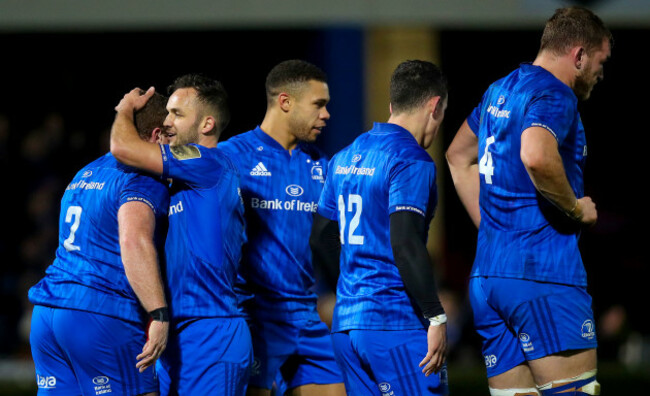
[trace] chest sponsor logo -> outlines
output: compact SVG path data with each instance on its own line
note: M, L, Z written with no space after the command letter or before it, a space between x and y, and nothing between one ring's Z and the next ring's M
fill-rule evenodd
M38 388L45 389L51 389L56 388L56 378L53 376L42 376L38 374L37 375L37 384Z
M95 395L100 395L112 393L111 385L109 384L110 380L107 376L97 376L92 379L94 386Z
M306 212L310 212L315 213L318 206L317 202L306 202L296 199L284 201L279 199L267 200L256 198L251 198L250 205L252 209L269 210L278 210Z
M173 215L184 211L182 201L178 201L178 203L171 205L170 204L168 216L172 216Z
M487 113L497 118L509 118L512 111L508 110L501 110L497 107L492 105L490 105L487 110Z
M367 176L373 176L376 168L358 167L354 165L348 166L337 166L335 174L350 175Z
M586 319L583 323L581 327L582 335L582 337L586 339L591 340L595 337L595 327L593 321L590 319Z
M262 162L260 162L251 170L250 175L253 176L271 176L271 173Z
M390 383L386 382L382 382L378 384L378 387L382 395L383 396L393 396L395 391L391 390L391 386Z
M296 197L303 195L304 191L304 190L301 186L296 184L291 184L293 185L288 185L285 190L286 193L291 196Z
M79 180L79 181L72 183L71 183L66 187L66 191L69 190L83 189L86 190L102 190L105 185L105 182L87 182L83 180Z

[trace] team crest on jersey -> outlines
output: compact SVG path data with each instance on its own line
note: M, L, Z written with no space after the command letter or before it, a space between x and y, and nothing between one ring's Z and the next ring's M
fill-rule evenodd
M322 166L317 163L316 164L318 165L314 165L311 169L311 179L316 180L324 183L323 170Z
M92 176L93 173L92 170L86 170L82 175L82 176L80 177L85 178Z
M355 163L361 160L362 157L361 154L355 154L352 158L351 160L354 164Z
M170 151L174 158L180 160L184 160L197 158L201 158L201 153L199 149L195 146L187 145L181 146L170 146Z
M501 95L501 97L500 95L497 101L497 105L501 105L501 104L505 103L505 96Z
M595 337L595 327L593 321L590 319L586 319L583 323L581 327L582 337L586 339L591 340Z

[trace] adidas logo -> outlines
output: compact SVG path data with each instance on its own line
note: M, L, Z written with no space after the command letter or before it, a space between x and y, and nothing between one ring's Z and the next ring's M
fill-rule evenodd
M266 169L265 165L261 162L260 162L251 170L250 175L253 176L271 176L271 172Z

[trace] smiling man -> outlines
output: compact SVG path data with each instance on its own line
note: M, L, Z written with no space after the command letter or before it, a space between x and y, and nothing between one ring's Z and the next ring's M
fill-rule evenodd
M117 114L111 133L111 152L120 162L172 179L170 191L169 228L165 247L166 261L165 275L170 303L171 328L168 347L158 366L161 395L205 395L214 393L217 383L219 395L240 396L245 393L252 356L252 348L249 330L238 309L234 286L242 245L245 240L243 207L239 193L239 177L235 166L216 146L221 132L229 121L227 95L220 82L198 75L186 75L177 79L169 89L171 94L167 106L168 114L164 124L171 145L146 143L136 139L132 116L133 110L142 107L153 93L153 88L143 94L137 88L126 95L116 108Z
M327 161L323 153L310 144L316 140L330 116L326 108L330 98L325 74L317 66L301 60L289 60L280 63L269 72L266 82L267 112L260 126L253 130L234 137L218 146L229 155L240 169L242 193L245 202L248 240L240 273L244 283L241 288L244 308L249 317L254 349L255 361L251 375L249 395L268 395L279 372L290 393L304 395L344 395L342 379L335 361L328 329L320 319L316 310L317 297L313 290L314 277L308 240L313 217L324 182Z

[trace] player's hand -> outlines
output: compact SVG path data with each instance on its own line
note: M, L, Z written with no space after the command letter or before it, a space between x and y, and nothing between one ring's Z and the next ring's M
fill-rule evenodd
M419 363L419 367L423 367L422 371L427 377L433 373L438 373L445 363L447 348L446 324L442 324L438 326L434 326L430 325L428 329L427 338L428 349L427 354L423 360Z
M169 327L169 322L153 321L150 324L148 332L148 339L143 348L142 353L136 357L137 361L136 367L141 372L153 365L163 352L165 349L167 344Z
M119 103L115 108L118 113L122 113L133 114L133 112L141 109L153 95L155 91L155 87L150 87L146 92L139 88L135 88L128 93L124 95L123 99Z
M582 224L590 226L595 224L597 220L597 213L596 206L591 197L585 196L585 197L578 199L579 204L582 210L582 216L581 220L580 220Z

